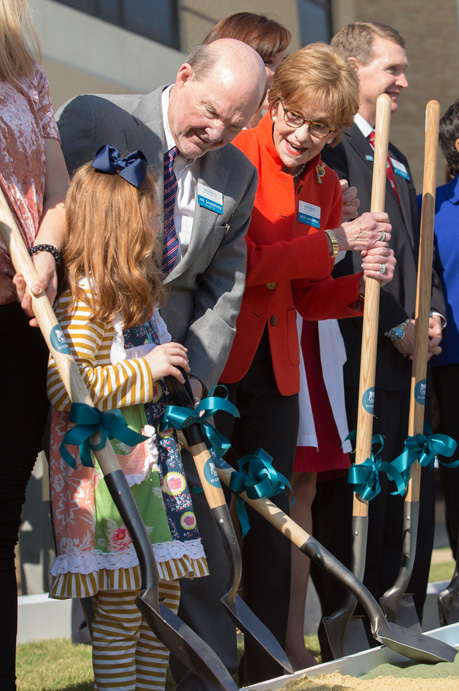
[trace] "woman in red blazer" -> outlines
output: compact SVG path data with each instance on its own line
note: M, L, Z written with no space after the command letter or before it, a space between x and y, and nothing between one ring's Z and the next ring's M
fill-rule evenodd
M219 424L222 431L230 432L233 454L236 459L262 448L272 456L274 468L291 478L298 426L299 354L296 311L309 321L361 315L365 275L385 282L391 279L395 260L385 241L391 237L387 214L365 214L356 220L341 226L342 195L337 175L321 162L320 153L324 146L339 140L342 128L352 124L352 117L358 109L358 82L354 70L335 50L324 44L312 44L286 58L276 70L269 96L270 109L255 129L242 132L234 141L258 169L259 183L247 238L247 279L234 344L221 379L242 416L231 431ZM251 510L249 517L251 528L243 544L243 598L284 645L289 605L290 573L290 543ZM244 657L240 669L240 683L253 683L279 675L282 671L269 657L246 640ZM363 251L362 273L333 280L330 275L334 259L339 250ZM274 499L284 511L288 511L289 498L286 492Z

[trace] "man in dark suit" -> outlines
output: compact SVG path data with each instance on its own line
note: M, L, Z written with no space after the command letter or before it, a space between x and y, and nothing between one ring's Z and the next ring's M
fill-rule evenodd
M162 223L165 155L177 148L173 170L178 182L178 192L173 214L178 238L178 255L166 278L168 301L162 312L173 339L187 346L192 376L191 382L196 398L217 383L230 352L244 287L246 258L245 240L257 184L257 171L244 154L230 144L262 103L265 91L265 73L263 61L253 49L238 40L223 39L206 46L198 46L179 69L175 83L143 95L88 95L76 97L60 109L58 120L64 154L70 172L92 158L102 144L111 144L124 154L138 148L143 151L156 178L159 199L158 212ZM231 672L237 669L235 627L219 601L229 581L228 562L202 492L192 496L211 576L190 581L183 579L180 615L209 643ZM188 670L178 666L174 672L179 691L199 691L210 688ZM184 453L184 463L190 484L200 485L191 459Z
M386 193L386 208L392 227L391 245L397 260L393 281L381 289L375 396L374 432L385 435L383 459L391 462L403 449L403 443L407 436L410 395L411 356L414 349L414 319L419 231L419 217L415 190L408 162L401 152L390 143ZM370 210L374 150L371 141L374 129L377 97L385 92L391 97L391 114L397 113L399 96L408 85L405 73L407 63L404 38L392 27L376 22L357 22L342 29L332 40L331 44L342 49L359 74L360 84L360 106L352 128L344 131L341 143L336 147L323 150L323 159L346 181L357 188L361 213ZM400 567L402 531L402 502L400 497L391 496L385 483L380 495L371 501L365 583L376 597L380 597L394 582ZM347 478L319 483L314 511L316 536L348 565L350 560L352 493L346 483ZM411 587L414 593L417 610L421 613L424 600L433 541L434 518L433 481L426 477L422 483L420 536ZM356 429L357 419L362 326L362 320L351 319L339 321L346 348L347 360L344 369L347 414L350 429ZM429 356L440 351L442 319L445 309L438 278L434 274L433 281L429 341ZM350 274L360 269L360 256L349 251L335 267L334 276ZM325 588L323 606L325 614L330 614L339 606L344 594L328 583ZM325 514L331 505L334 519ZM342 516L337 514L339 498Z

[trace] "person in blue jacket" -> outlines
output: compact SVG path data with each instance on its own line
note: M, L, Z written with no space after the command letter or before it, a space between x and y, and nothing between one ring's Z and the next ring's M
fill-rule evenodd
M459 442L459 417L457 413L457 405L459 401L459 202L459 98L448 109L440 121L439 139L441 149L447 161L447 183L437 188L436 193L435 218L435 268L440 278L445 298L446 306L447 327L443 333L442 352L432 358L434 388L438 404L437 431L448 435ZM446 520L449 539L454 555L457 551L459 527L459 469L453 469L440 465L440 475L446 506ZM459 457L458 448L454 460Z

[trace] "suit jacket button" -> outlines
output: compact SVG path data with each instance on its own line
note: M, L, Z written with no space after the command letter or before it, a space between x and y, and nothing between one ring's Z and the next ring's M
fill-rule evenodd
M273 327L274 326L276 325L278 320L276 316L272 316L270 319L270 323Z
M267 283L266 286L268 290L275 290L277 286L277 283L273 282L275 283Z

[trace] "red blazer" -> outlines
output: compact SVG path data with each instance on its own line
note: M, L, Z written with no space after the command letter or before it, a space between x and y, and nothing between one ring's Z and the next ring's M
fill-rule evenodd
M282 162L272 141L272 123L268 113L255 129L243 131L233 143L245 153L258 170L259 180L250 226L246 237L247 251L247 271L246 286L237 323L237 332L228 361L220 379L224 383L233 383L242 379L249 369L267 324L274 372L279 391L283 396L297 393L299 389L299 346L296 323L296 310L306 319L315 320L356 316L362 314L348 307L358 299L358 285L360 274L333 280L330 275L333 263L329 255L329 244L323 229L339 227L343 197L337 175L326 165L324 177L317 178L316 167L322 163L319 155L307 164L306 171L295 187L293 177L282 171ZM306 202L320 207L320 229L299 221L299 202Z

